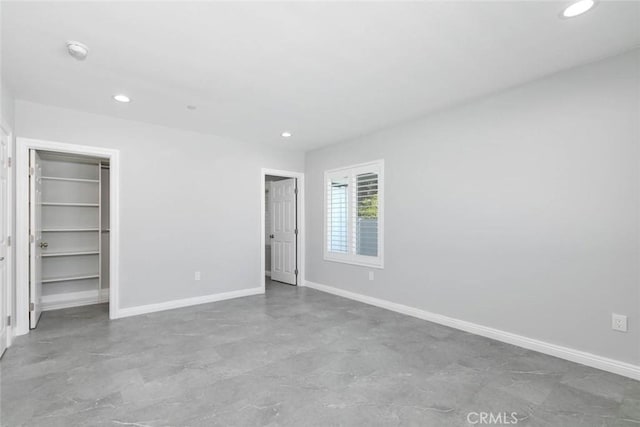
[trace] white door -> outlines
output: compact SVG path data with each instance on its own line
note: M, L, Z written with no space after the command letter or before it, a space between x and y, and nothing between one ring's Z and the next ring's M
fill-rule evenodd
M42 239L41 214L42 214L41 163L39 154L35 150L31 150L30 155L30 261L30 328L35 329L41 314L42 274L42 262L41 253L42 249L46 243Z
M297 271L296 258L297 250L296 191L296 179L287 179L271 183L271 216L272 220L271 229L271 279L277 281L286 283L296 285Z
M8 255L8 195L8 178L9 174L8 153L8 137L0 129L0 357L6 349L7 341L7 325L8 303L7 299L8 293L7 261Z

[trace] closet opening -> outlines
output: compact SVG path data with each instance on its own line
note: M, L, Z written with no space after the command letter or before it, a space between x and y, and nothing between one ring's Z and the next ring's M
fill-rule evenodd
M29 153L29 258L29 329L36 328L43 312L87 305L108 304L109 300L109 160L104 158L60 153L32 149ZM103 309L108 314L108 305Z
M16 138L16 264L15 335L25 335L40 324L56 328L55 317L62 321L67 314L112 319L120 317L119 300L119 150L24 138ZM55 312L62 309L75 310L71 312Z

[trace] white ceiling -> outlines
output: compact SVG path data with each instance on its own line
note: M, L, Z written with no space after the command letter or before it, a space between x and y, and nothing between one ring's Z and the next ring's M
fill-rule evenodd
M591 12L570 20L558 18L567 1L537 2L513 1L491 2L128 2L2 2L2 57L4 77L17 98L255 142L304 149L330 144L429 113L444 107L629 49L640 44L640 1L601 1ZM88 59L80 63L66 54L65 40L79 40L91 48ZM110 95L121 92L132 96L132 104L115 104ZM279 137L283 130L291 130L295 136L286 140ZM185 108L188 103L199 107L193 112Z

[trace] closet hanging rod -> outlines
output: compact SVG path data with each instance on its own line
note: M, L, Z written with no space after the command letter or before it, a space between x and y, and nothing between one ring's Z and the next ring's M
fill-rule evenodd
M100 278L100 274L89 274L87 275L75 275L71 276L59 277L43 278L41 283L52 283L57 282L72 281L92 279L96 279Z
M101 231L97 228L51 228L49 229L43 229L40 231L45 232L94 232Z
M44 206L49 206L70 207L99 207L99 204L93 203L78 203L56 202L42 202L41 205Z
M42 180L63 181L72 182L93 183L99 183L100 181L96 179L73 178L60 177L50 176L42 176L41 178Z
M45 258L54 257L62 257L81 256L94 255L98 255L101 253L98 251L81 251L77 252L58 252L42 253L41 257Z

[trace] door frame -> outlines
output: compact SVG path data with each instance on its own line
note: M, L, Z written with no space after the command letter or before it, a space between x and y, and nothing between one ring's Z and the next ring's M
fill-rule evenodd
M120 238L119 198L120 188L120 150L19 137L16 140L16 236L15 240L16 260L16 292L15 335L23 335L29 333L29 189L29 150L33 149L104 158L110 160L110 258L109 315L110 319L118 318L119 308L119 284Z
M298 273L297 282L297 286L304 287L305 273L305 237L306 233L305 220L305 183L304 179L305 175L303 172L299 172L280 170L276 169L262 168L260 178L261 179L260 186L261 190L260 197L261 202L260 217L261 231L260 266L260 283L264 293L266 286L265 273L266 242L265 237L266 227L265 220L266 210L265 187L266 176L270 175L288 178L296 178L298 192L296 201L298 237L296 245L296 253Z
M6 284L6 301L2 302L5 304L5 315L11 318L11 324L6 326L6 342L5 344L7 349L11 346L15 333L15 316L13 312L13 304L14 284L13 275L14 271L13 267L15 240L13 236L13 199L14 195L13 188L13 172L14 168L13 149L13 133L5 122L3 117L0 117L0 130L7 138L8 143L7 152L7 156L11 163L8 169L6 212L1 213L6 214L7 228L8 235L11 240L8 246L5 258ZM5 321L5 319L0 319L0 321Z

